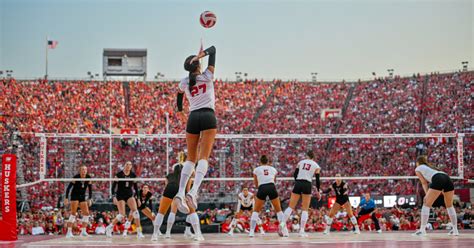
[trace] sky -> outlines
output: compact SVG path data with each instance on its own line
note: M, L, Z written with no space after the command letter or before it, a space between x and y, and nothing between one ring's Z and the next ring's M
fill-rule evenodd
M102 74L102 52L104 48L148 48L148 74L150 78L158 72L170 79L178 79L187 75L183 68L184 58L197 52L202 38L205 46L215 45L217 49L216 78L235 79L235 72L247 72L251 78L311 79L311 72L318 72L318 80L353 80L359 78L370 78L372 72L385 76L388 69L393 69L397 75L408 75L413 73L461 69L461 61L469 61L471 69L474 65L474 26L473 22L474 0L396 0L324 1L296 0L290 1L250 0L192 0L186 1L135 0L0 0L0 70L13 70L16 78L40 77L44 75L46 36L59 41L58 48L49 51L49 77L85 77L87 71ZM217 25L210 29L201 28L198 15L205 10L213 11L217 17Z

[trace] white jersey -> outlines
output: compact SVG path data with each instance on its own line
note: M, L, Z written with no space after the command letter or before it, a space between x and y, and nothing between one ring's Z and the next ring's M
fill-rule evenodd
M250 192L249 191L247 196L245 196L242 192L238 194L238 196L239 204L244 207L249 207L253 205L254 199L254 194Z
M192 87L192 91L189 91L189 77L183 78L179 84L179 89L185 92L187 98L190 104L190 111L198 110L199 109L206 108L215 109L215 96L213 80L214 76L212 72L207 69L204 72L196 77L196 85Z
M275 176L277 175L277 171L274 167L266 165L261 165L263 166L258 166L258 167L254 169L253 174L257 176L258 184L258 186L263 185L261 184L275 183Z
M310 159L304 159L298 163L297 167L299 170L298 174L296 178L298 180L306 180L310 182L312 182L312 179L316 170L321 168L320 167L315 161L314 161Z
M443 172L433 169L428 166L424 164L423 164L416 167L415 172L420 172L425 179L430 183L432 182L432 178L435 174L440 173L447 174Z

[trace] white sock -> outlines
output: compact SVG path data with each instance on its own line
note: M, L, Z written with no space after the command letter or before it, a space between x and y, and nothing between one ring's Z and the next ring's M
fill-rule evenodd
M228 232L233 233L235 227L237 222L235 218L233 218L230 225L230 231Z
M284 211L284 219L282 221L286 223L293 211L293 209L289 207Z
M131 226L131 222L127 220L125 223L124 228L124 232L126 233L130 227Z
M67 230L68 233L72 233L72 227L68 227Z
M198 213L192 213L190 218L191 224L193 228L194 232L196 235L200 235L201 233L200 227L199 218L197 214Z
M185 229L185 233L190 233L191 232L190 227L191 226L186 226Z
M302 211L300 224L301 226L300 232L304 232L305 230L306 225L308 218L308 212L306 211Z
M195 163L194 163L190 161L187 161L183 163L183 167L181 172L179 186L178 195L184 196L187 183L192 174L194 170Z
M453 226L453 230L457 230L457 217L456 212L454 207L451 207L447 208L447 211L450 219Z
M333 222L333 218L328 217L326 221L328 226L332 225Z
M166 233L171 233L171 230L173 225L175 221L175 213L170 212L170 213L167 220L167 229Z
M352 216L350 219L352 224L353 224L356 230L359 230L359 228L357 220L355 216Z
M280 223L282 223L284 219L284 215L282 211L281 211L277 213L277 218Z
M158 213L155 218L154 223L153 221L154 229L153 234L156 235L158 235L161 226L163 221L163 216L164 218L163 214L159 213Z
M199 190L201 184L208 170L208 161L203 159L199 160L196 168L195 179L194 177L193 185L189 193L195 196L196 196Z
M258 214L257 212L252 212L251 219L250 231L252 234L255 230L257 224Z
M421 210L421 221L420 230L426 230L426 226L428 222L430 211L430 207L423 205L422 209Z

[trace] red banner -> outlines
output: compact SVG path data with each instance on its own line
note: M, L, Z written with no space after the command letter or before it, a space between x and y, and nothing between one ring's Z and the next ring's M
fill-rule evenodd
M139 133L138 130L139 129L133 128L125 128L120 130L120 134L137 134Z
M0 221L0 240L9 241L13 240L17 240L17 221L16 217L17 213L16 208L16 156L12 154L4 154L2 157L2 168L0 180L1 180L0 185L1 196L2 218Z

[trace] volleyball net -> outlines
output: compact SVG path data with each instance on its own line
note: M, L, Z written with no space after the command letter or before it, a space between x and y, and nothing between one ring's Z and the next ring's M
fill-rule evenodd
M257 167L260 155L267 155L279 172L279 181L293 181L291 176L297 162L305 157L305 152L310 150L315 153L315 160L322 166L322 180L332 180L337 173L347 180L391 180L414 179L415 158L419 154L427 154L431 160L455 179L464 179L464 149L463 145L464 133L433 133L431 134L221 134L217 135L206 180L210 183L228 182L227 188L232 187L232 182L240 184L251 181L253 168ZM22 149L17 154L20 168L23 172L24 181L18 184L19 188L31 186L43 182L69 182L77 172L80 165L87 165L93 180L100 184L110 183L116 173L121 170L126 161L131 161L134 165L134 170L139 177L137 181L152 183L164 183L166 175L172 171L172 165L176 163L178 151L186 151L185 134L70 134L37 133L21 136Z

